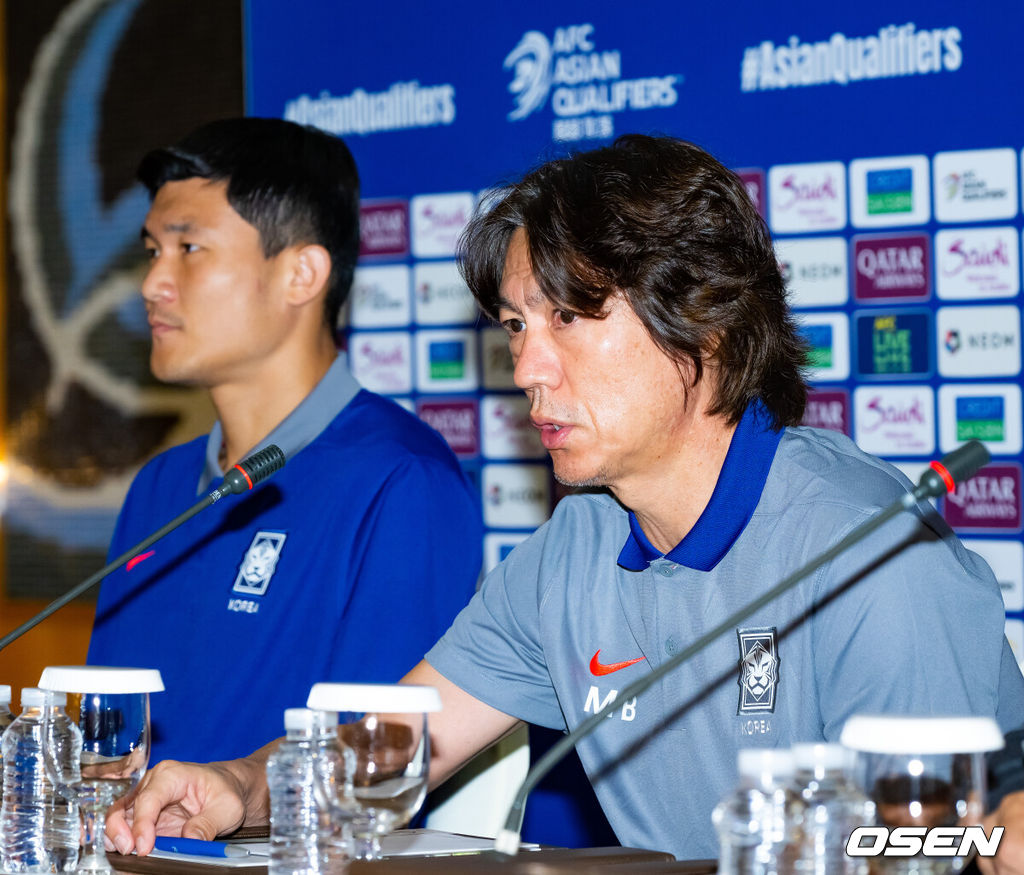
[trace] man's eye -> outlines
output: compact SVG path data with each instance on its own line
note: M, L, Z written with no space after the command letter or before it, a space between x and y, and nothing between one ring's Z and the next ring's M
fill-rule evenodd
M147 260L154 260L158 256L159 252L157 248L153 246L148 246L144 248L145 256Z
M578 319L578 314L574 312L562 309L556 311L556 315L560 323L566 325L571 324Z
M187 254L196 252L199 250L199 246L196 244L186 242L181 244L182 252Z
M501 324L508 334L513 335L521 332L526 327L522 320L515 318L509 318L511 319L502 320Z

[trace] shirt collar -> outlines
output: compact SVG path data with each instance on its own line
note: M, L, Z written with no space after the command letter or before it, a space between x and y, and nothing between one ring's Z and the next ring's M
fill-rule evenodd
M664 556L673 562L700 571L711 571L730 549L749 521L760 498L783 431L772 431L770 416L759 402L752 402L746 409L733 435L728 452L710 501L694 526L676 547ZM629 512L630 533L619 555L618 564L628 570L640 571L663 555L650 542L642 530L633 512Z
M285 419L275 427L268 436L244 455L248 456L251 452L268 444L275 444L284 452L286 459L290 459L316 438L354 397L362 388L348 370L347 357L340 353L325 374L313 389ZM197 495L204 493L214 481L224 477L219 460L223 437L221 422L216 421L209 435L206 447L204 468L200 477L197 489Z

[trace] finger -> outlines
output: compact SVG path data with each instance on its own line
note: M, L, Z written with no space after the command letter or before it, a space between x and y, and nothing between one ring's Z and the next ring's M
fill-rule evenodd
M130 854L135 844L133 834L123 809L118 809L110 812L106 820L104 841L105 845L109 844L121 854Z
M182 827L181 833L182 837L193 838L210 841L216 838L219 830L212 820L203 813L200 813L186 820Z

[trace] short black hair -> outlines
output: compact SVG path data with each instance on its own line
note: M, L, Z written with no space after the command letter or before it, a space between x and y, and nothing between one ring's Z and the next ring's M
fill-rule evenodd
M234 211L258 230L264 255L269 259L291 245L316 244L326 247L332 261L324 307L325 320L332 331L336 328L339 311L349 292L359 250L359 178L354 160L343 140L315 128L277 119L247 117L219 120L204 125L171 146L151 151L143 157L136 174L153 198L164 183L200 177L214 181L227 180L227 199Z
M525 232L532 272L543 294L558 308L601 319L609 296L621 293L655 342L671 359L692 364L695 383L702 378L704 361L717 365L717 393L708 411L736 424L749 403L760 399L776 427L800 424L806 401L806 348L787 304L785 288L768 231L740 179L700 147L674 138L626 134L607 147L547 162L504 190L495 203L472 218L459 243L460 270L485 314L496 319L506 251L517 228Z

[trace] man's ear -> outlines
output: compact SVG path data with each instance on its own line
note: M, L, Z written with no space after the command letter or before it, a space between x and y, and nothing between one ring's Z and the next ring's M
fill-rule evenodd
M301 306L321 296L328 284L332 265L330 256L326 248L318 244L307 244L292 247L287 260L287 301L291 304Z

